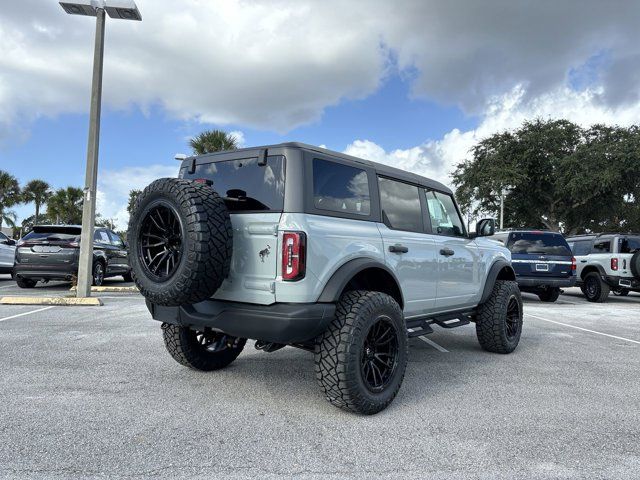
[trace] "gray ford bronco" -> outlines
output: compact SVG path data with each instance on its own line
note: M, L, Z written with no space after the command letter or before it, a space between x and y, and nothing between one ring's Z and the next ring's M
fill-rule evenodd
M177 363L206 372L226 367L240 355L247 339L253 339L257 349L269 352L291 345L314 353L316 377L328 401L341 408L364 414L375 414L390 405L401 385L407 364L409 338L431 333L435 325L447 329L475 322L479 344L489 352L510 353L518 346L522 327L522 302L507 248L483 237L494 233L493 220L480 220L476 234L468 234L451 191L439 182L380 164L304 144L287 143L185 158L178 177L153 181L138 198L128 231L130 264L152 317L161 322L165 345Z

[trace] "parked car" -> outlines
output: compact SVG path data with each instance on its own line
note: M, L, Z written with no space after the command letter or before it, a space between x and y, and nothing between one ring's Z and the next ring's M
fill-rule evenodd
M0 273L11 273L14 265L15 247L16 242L0 231Z
M249 339L256 339L255 348L271 352L288 345L314 352L316 377L328 401L341 408L365 414L377 413L391 403L402 383L408 358L408 338L432 333L432 325L451 328L475 322L478 341L486 351L510 354L519 342L522 325L522 302L508 250L492 241L468 234L451 190L437 181L383 165L304 144L289 143L186 158L177 177L155 180L140 194L129 224L130 260L135 279L153 318L161 321L165 346L178 363L199 370L217 370L235 361ZM476 231L494 233L493 220L482 220Z
M489 238L499 241L510 250L512 257L512 264L516 274L516 279L521 291L536 294L543 302L555 302L558 298L563 287L573 287L576 283L576 261L565 238L559 233L549 231L529 230L514 230L510 231L499 232Z
M586 298L592 302L605 302L611 290L616 295L626 296L631 291L640 292L640 234L602 233L570 237L567 240L577 260L577 270L578 284Z
M38 281L61 280L70 280L77 275L80 245L81 226L73 225L42 225L34 227L32 231L19 241L15 254L15 265L13 269L13 273L17 283L21 288L33 288ZM93 261L92 281L94 285L100 286L105 278L122 275L125 281L132 281L131 270L128 262L126 246L120 237L111 230L104 228L96 228L94 232Z

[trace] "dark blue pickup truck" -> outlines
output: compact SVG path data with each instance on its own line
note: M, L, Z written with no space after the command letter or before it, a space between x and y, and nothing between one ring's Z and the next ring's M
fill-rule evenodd
M547 231L525 230L500 231L489 238L499 241L511 251L512 257L512 264L516 274L516 279L521 291L537 294L542 301L549 302L554 302L558 299L561 287L573 287L576 283L576 264L570 248L566 240L560 233Z

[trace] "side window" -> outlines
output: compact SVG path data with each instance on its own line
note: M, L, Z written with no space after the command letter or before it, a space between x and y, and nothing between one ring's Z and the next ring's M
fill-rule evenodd
M370 198L368 176L364 170L334 162L318 159L313 159L313 196L315 208L357 215L370 216Z
M592 253L610 253L611 251L611 241L609 240L596 240L593 245Z
M574 256L580 256L589 255L591 248L591 241L587 240L576 240L578 241L573 241L569 243L571 249Z
M395 229L424 233L421 205L418 187L404 183L380 177L378 178L383 221L388 227Z
M111 231L108 232L112 244L117 247L122 248L124 247L124 243L120 237L115 233Z
M432 229L432 233L441 235L452 236L464 236L465 233L462 221L455 206L453 198L449 195L433 191L426 191L427 204L431 221Z
M111 241L105 230L96 230L94 234L94 241L100 242L102 243L109 244L112 242Z

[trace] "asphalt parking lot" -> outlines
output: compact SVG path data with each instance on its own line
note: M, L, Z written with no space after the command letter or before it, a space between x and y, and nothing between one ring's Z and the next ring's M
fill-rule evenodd
M238 360L223 372L199 373L180 366L165 352L158 323L150 319L141 296L134 294L105 294L103 307L68 307L0 306L0 478L134 477L263 478L289 477L304 478L638 478L640 467L640 295L610 298L607 304L588 304L577 289L570 289L554 304L544 304L526 295L524 333L517 351L507 357L481 351L472 325L448 331L439 328L425 339L411 339L410 362L402 389L391 407L374 417L355 416L336 409L324 400L315 382L312 354L289 347L271 354L256 351L250 342ZM37 294L67 295L68 283L20 291L7 276L0 276L0 295ZM108 284L123 285L113 279Z

